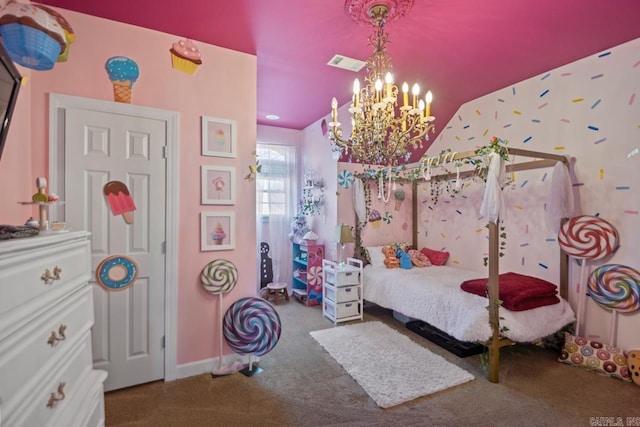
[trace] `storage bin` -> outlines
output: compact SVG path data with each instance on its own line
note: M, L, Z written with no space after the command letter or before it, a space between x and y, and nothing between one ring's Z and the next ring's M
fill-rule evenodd
M360 298L358 285L353 285L355 286L337 287L339 288L328 286L325 287L325 297L336 303L355 301Z
M335 319L339 319L354 316L358 316L360 312L359 307L359 303L354 301L355 302L334 303L330 301L325 299L324 302L325 306L325 310L327 314Z
M333 270L326 270L326 278L328 282L334 284L335 286L358 285L359 283L359 271L340 271L339 269Z

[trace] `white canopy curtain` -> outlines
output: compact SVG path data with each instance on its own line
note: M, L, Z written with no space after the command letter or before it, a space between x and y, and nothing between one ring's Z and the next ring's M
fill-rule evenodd
M260 260L260 242L268 242L270 249L269 255L272 259L274 282L286 282L291 289L292 248L288 237L290 230L291 219L296 214L297 198L297 181L298 173L297 150L295 146L286 145L268 144L258 142L256 152L261 169L256 177L257 227L258 260Z

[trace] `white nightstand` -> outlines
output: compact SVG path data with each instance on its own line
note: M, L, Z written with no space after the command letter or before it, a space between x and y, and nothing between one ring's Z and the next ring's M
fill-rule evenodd
M362 261L352 258L348 258L346 265L339 267L335 262L328 260L323 260L323 315L335 324L346 321L363 319L363 286Z

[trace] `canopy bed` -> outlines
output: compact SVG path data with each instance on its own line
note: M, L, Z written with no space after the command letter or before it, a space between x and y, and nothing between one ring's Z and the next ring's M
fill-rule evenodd
M568 257L560 250L559 269L559 300L557 304L550 303L527 310L508 310L501 299L500 282L506 285L506 278L499 274L500 241L499 218L504 218L501 214L501 189L496 186L500 174L543 168L554 167L554 180L556 176L556 169L562 170L560 188L569 188L563 192L554 189L553 206L547 205L547 210L554 213L559 226L564 217L569 217L574 205L567 207L563 198L572 196L569 174L569 161L565 156L511 148L507 156L517 156L520 161L504 166L504 157L496 152L488 154L491 164L483 172L486 183L485 196L481 212L488 225L488 280L485 278L487 299L462 290L460 283L478 278L478 273L452 267L443 266L411 269L386 269L384 265L365 267L364 295L365 300L424 321L463 341L480 342L488 348L488 379L496 384L499 380L499 348L519 342L531 342L552 334L574 321L575 316L568 302ZM428 158L404 170L409 173L402 178L411 181L412 195L411 201L412 247L418 249L418 184L436 178L450 180L454 178L458 181L463 178L478 175L478 169L454 172L430 176L430 169L425 174L425 166L434 166L443 161L442 155L435 158ZM362 209L356 202L356 257L365 255L361 233L364 226ZM480 150L444 154L444 161L462 163L478 157ZM372 179L372 175L362 174L361 179ZM402 292L398 292L398 286L402 286ZM437 286L429 286L430 281ZM501 318L505 322L501 327Z

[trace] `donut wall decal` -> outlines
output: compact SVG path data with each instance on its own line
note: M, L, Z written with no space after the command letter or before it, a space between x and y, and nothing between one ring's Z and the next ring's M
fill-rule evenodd
M278 314L270 303L256 297L245 297L232 304L228 309L224 317L223 326L223 333L228 345L237 353L242 354L261 356L267 353L274 348L278 341L281 333L281 322Z
M139 269L137 264L134 259L124 255L113 255L102 260L99 264L96 270L96 280L101 286L108 290L123 290L133 285L139 274Z

